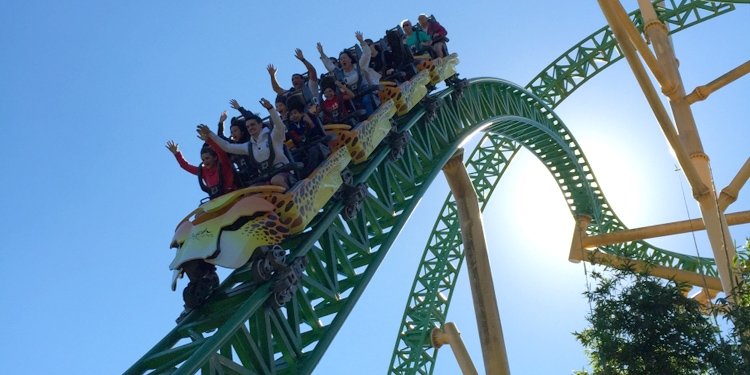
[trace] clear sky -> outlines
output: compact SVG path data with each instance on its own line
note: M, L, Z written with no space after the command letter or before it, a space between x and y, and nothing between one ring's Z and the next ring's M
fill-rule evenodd
M605 24L596 1L356 2L326 2L158 1L10 1L0 2L0 122L7 141L0 154L7 163L2 192L2 270L0 274L0 317L6 326L0 346L0 374L114 374L123 372L169 331L182 308L181 294L169 290L171 251L168 247L175 225L202 197L194 177L181 170L163 144L171 138L179 143L189 161L197 161L200 144L193 136L196 123L214 124L232 97L257 112L259 97L273 97L265 66L276 64L281 84L288 87L290 74L304 70L292 54L297 47L322 71L314 46L319 40L331 54L355 43L356 29L375 40L405 17L414 21L420 12L434 13L449 32L451 51L459 53L461 77L498 77L524 85L564 51ZM574 222L554 181L532 154L524 151L511 166L486 211L484 219L511 370L515 374L566 374L587 364L583 350L570 333L585 328L584 316L590 309L581 294L587 288L584 266L566 261ZM582 147L613 209L631 227L695 218L700 214L634 79L624 60L590 81L556 109ZM423 247L448 188L440 176L399 238L315 373L326 374L379 374L386 371L409 290ZM734 12L675 35L674 41L688 91L711 80L749 59L750 6L744 5ZM719 190L726 186L748 155L746 111L750 80L747 76L693 107ZM466 274L463 270L447 320L456 322L480 372L482 362ZM666 249L707 256L712 254L702 234L653 241ZM459 371L447 347L439 356L435 374L454 374ZM749 226L733 227L736 241L743 242L750 230ZM743 195L728 211L748 210L748 199ZM626 0L625 9L635 9L636 1Z

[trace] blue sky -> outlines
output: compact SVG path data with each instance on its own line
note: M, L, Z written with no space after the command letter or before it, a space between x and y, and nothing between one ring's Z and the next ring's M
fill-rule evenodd
M213 2L85 1L10 1L0 3L0 119L8 142L0 153L9 164L2 190L3 271L0 275L0 318L7 323L0 352L0 373L122 373L170 330L182 306L181 295L169 290L171 251L168 247L175 225L202 197L194 177L182 171L163 145L169 139L177 140L189 161L197 161L200 144L193 135L197 123L213 125L232 97L256 111L259 97L273 97L265 66L274 63L284 87L292 73L304 70L292 54L297 47L322 71L315 49L318 40L332 53L355 43L356 29L375 40L405 17L414 20L420 12L434 13L449 31L451 51L459 53L461 77L498 77L524 85L565 50L606 23L596 2L537 1L533 2L327 2L304 4L282 1L258 5L237 1ZM581 294L587 286L583 265L566 261L574 222L552 178L530 152L523 152L512 165L485 212L484 220L511 369L515 374L563 374L586 366L585 354L570 332L583 329L588 306ZM647 105L625 61L594 78L556 109L581 145L613 209L628 226L634 227L698 217L699 213ZM379 373L386 370L417 263L447 187L439 177L387 257L315 373ZM710 81L749 59L750 6L744 5L734 12L675 35L674 40L687 90ZM718 188L724 188L748 156L746 109L750 80L747 76L693 107ZM477 366L482 362L466 276L463 272L447 319L457 324ZM692 254L711 255L703 234L655 240L655 245ZM454 374L459 370L447 348L439 354L435 374ZM734 239L742 243L750 230L748 226L733 227ZM748 198L742 196L728 211L748 210ZM633 9L637 2L627 0L624 8Z

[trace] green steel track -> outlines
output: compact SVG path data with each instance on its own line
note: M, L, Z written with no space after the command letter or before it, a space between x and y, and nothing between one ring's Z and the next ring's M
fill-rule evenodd
M421 197L460 144L479 131L485 131L484 137L466 162L483 208L516 153L523 147L534 153L554 175L573 215L585 214L594 218L587 231L593 235L626 228L609 207L579 146L552 109L583 83L621 58L610 30L603 28L568 51L536 77L525 89L509 82L490 78L473 79L461 96L450 87L434 95L443 101L434 121L427 124L424 109L417 108L399 121L399 130L411 132L412 139L403 157L395 162L387 160L389 150L381 146L365 164L354 170L356 180L368 183L369 193L362 212L353 221L345 221L339 214L342 204L332 201L303 233L289 239L282 244L295 256L306 255L309 262L302 286L291 303L278 310L267 307L270 290L269 283L255 284L247 267L234 271L205 306L189 315L129 369L126 374L285 374L310 374L316 366L373 276ZM448 197L435 225L416 275L399 333L389 373L430 374L434 366L436 353L424 346L429 330L444 323L463 256L458 221L453 200ZM686 256L656 248L643 241L605 248L609 253L712 276L717 275L712 260ZM660 10L660 16L675 32L734 9L730 3L699 1L672 1ZM635 12L632 16L638 26L638 16Z

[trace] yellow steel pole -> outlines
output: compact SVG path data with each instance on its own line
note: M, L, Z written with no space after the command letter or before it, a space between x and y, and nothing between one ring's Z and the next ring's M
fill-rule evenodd
M465 256L469 277L486 374L508 375L510 371L504 342L502 329L486 243L483 231L482 218L476 193L463 162L463 149L459 149L443 168L443 172L446 178L456 202L461 230Z
M737 275L732 268L731 263L735 256L734 244L723 212L719 207L717 196L710 167L709 157L704 152L690 105L686 98L684 86L681 78L675 53L669 39L667 27L658 18L651 2L647 0L638 0L644 22L644 31L652 42L662 72L673 79L674 91L666 93L670 100L670 104L681 142L690 156L690 161L692 165L698 172L700 180L687 179L693 188L699 185L707 186L711 190L706 194L696 196L706 227L724 291L729 295L733 292L738 282Z
M464 344L460 336L460 333L455 324L451 322L447 322L442 331L438 328L434 328L431 333L431 341L434 348L438 349L445 344L449 344L455 356L463 375L477 375L478 373Z
M580 238L578 242L574 242L574 245L588 249L620 243L690 232L705 229L705 223L700 219L694 219L630 229L602 234L594 236ZM743 211L726 215L727 225L734 225L750 223L750 211Z
M690 156L682 145L678 134L662 102L638 56L635 49L626 32L621 20L630 24L628 17L617 16L618 13L625 13L620 4L609 0L599 0L600 6L619 44L621 49L633 72L635 77L655 115L658 123L669 144L673 150L678 161L689 180L700 181L698 173L695 168L690 162ZM702 184L691 185L694 197L706 194L710 191L708 187Z
M588 250L579 248L574 254L574 261L585 261L594 264L603 264L618 268L631 267L636 271L659 277L706 288L717 291L722 289L721 281L718 278L697 273L669 267L654 265L647 262L610 254L595 250Z
M749 60L732 70L705 85L697 87L686 97L686 101L690 104L706 99L710 94L745 75L750 73L750 60Z
M707 156L703 151L689 104L685 98L685 92L678 68L678 63L668 36L667 29L657 18L655 10L648 0L639 0L644 23L644 30L652 43L659 67L658 74L663 79L662 90L670 99L670 104L677 128L673 126L639 58L626 30L631 24L630 20L622 15L626 13L618 0L599 0L599 4L609 24L649 103L693 190L693 194L699 204L719 272L724 292L731 293L737 282L730 264L735 254L725 217L719 207Z
M738 172L738 173L728 186L721 190L719 201L719 207L722 212L732 203L736 200L739 194L739 191L744 185L750 177L750 158L748 158ZM730 220L728 216L726 220Z

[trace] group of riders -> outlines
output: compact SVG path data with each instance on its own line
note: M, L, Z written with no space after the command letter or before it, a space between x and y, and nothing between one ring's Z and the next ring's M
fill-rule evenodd
M354 33L358 44L339 53L338 58L326 56L322 44L317 43L317 49L327 72L319 77L315 68L305 57L300 49L295 50L295 56L307 69L307 73L291 75L292 87L284 90L276 80L276 68L272 65L267 66L273 90L277 93L275 104L264 98L259 102L269 113L267 124L260 116L245 109L234 98L230 102L231 107L240 112L239 116L230 118L229 136L224 135L224 124L227 118L227 112L221 113L216 133L203 123L197 127L198 136L205 142L201 150L201 162L197 167L186 161L175 142L170 140L165 144L184 170L197 176L201 188L212 199L235 189L258 185L276 185L288 189L299 179L307 177L330 153L327 136L323 124L348 124L353 126L370 116L379 106L378 91L385 82L398 84L409 80L417 73L416 65L425 59L440 59L447 55L447 31L433 17L423 14L418 16L418 24L414 25L406 19L398 26L387 31L384 37L377 41L365 38L361 32Z

